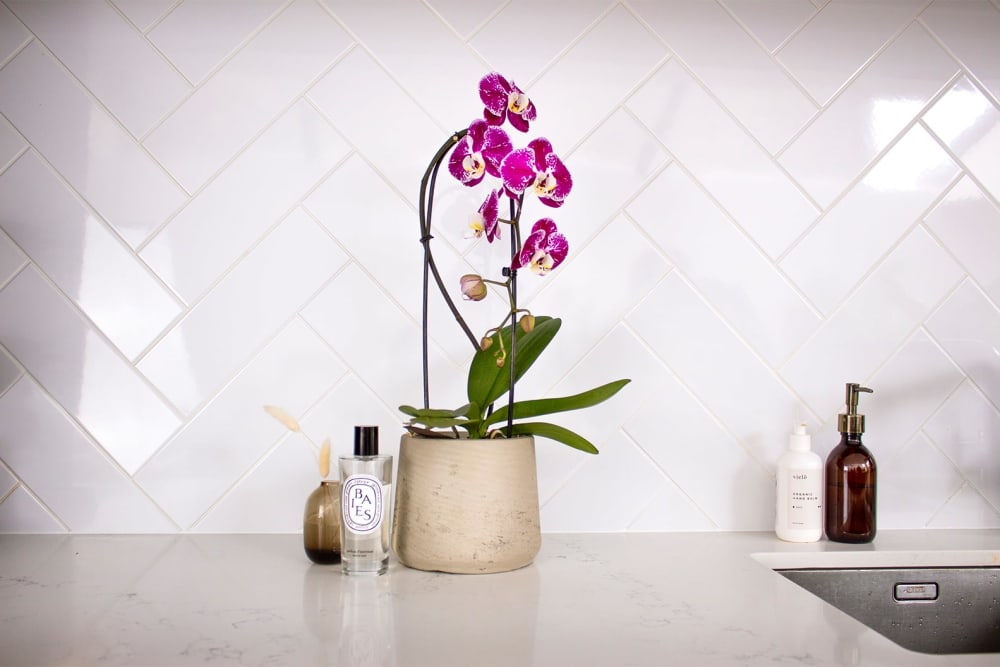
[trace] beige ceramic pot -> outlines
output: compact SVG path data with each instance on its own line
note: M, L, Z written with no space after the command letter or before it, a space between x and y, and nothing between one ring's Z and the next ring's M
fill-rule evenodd
M403 564L416 569L457 573L492 573L513 570L530 564L540 549L541 541L534 442L532 437L482 440L425 438L403 435L400 443L392 538L393 551Z

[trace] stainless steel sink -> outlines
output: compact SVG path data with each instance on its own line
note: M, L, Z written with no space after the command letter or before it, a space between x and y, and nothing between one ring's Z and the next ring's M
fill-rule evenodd
M910 650L933 654L1000 653L1000 566L950 566L945 567L824 567L776 569L782 575L891 640Z

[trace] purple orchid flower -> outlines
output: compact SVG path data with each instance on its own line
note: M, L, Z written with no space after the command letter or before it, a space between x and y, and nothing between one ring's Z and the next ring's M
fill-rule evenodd
M554 221L549 218L544 218L537 221L533 226L531 232L525 240L518 256L513 259L511 268L515 270L527 266L535 273L543 276L556 267L564 260L568 253L568 241L558 230Z
M482 181L486 173L500 178L500 163L513 148L509 138L505 131L499 128L490 126L484 120L476 119L469 126L468 134L458 142L449 159L449 171L454 177L465 185L471 187L476 185Z
M472 214L469 225L472 231L471 236L476 239L485 235L488 242L492 243L494 239L500 238L499 213L499 201L500 191L493 189L475 214Z
M522 90L498 73L494 72L483 77L480 82L480 97L485 106L484 116L490 125L502 125L505 120L509 120L512 126L523 132L527 132L529 128L529 122L535 120L537 114L534 104Z
M573 184L571 174L559 158L552 150L551 142L544 138L538 138L531 141L526 148L514 150L507 154L501 165L501 175L505 188L513 198L520 195L531 187L542 203L554 208L560 207L570 192Z

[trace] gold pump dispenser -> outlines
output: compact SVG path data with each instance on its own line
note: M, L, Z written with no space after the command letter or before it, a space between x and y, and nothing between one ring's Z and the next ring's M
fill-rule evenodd
M865 427L865 415L857 413L859 393L861 392L874 393L871 388L863 387L856 383L846 383L846 399L847 413L840 413L838 416L838 431L842 433L855 433L859 434L864 433Z

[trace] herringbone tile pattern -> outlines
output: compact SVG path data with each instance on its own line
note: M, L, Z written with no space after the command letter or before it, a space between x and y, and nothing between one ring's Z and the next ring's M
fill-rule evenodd
M539 470L544 530L766 530L773 522L773 467L795 422L806 421L823 456L835 443L844 382L864 382L869 443L880 465L879 528L999 526L1000 510L1000 6L993 0L910 1L588 0L569 2L406 0L374 3L345 0L0 0L0 532L298 531L302 502L315 483L314 450L327 434L345 454L354 423L381 424L384 450L394 454L400 404L419 402L419 249L415 214L419 177L442 140L481 113L475 86L485 72L498 69L530 92L540 111L532 133L549 137L574 174L575 192L555 214L572 247L569 260L549 277L522 279L524 305L565 319L557 344L523 382L522 395L571 392L625 375L634 381L616 400L562 421L590 435L603 451L597 458L540 441ZM466 218L480 201L455 183L442 182L436 210L438 259L446 276L495 271L499 259L463 234ZM459 404L470 349L438 308L431 355L438 405ZM289 433L260 408L279 404L301 420L302 433ZM492 326L497 307L461 304L476 328Z

